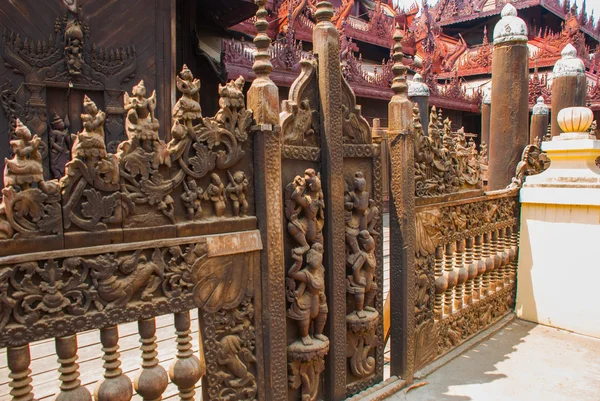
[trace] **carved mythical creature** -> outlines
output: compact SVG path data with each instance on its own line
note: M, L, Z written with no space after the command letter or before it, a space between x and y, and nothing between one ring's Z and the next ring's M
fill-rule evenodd
M306 267L302 268L303 256L298 253L293 253L292 257L295 261L288 273L289 278L300 283L290 296L291 307L288 310L288 316L292 319L298 322L302 343L306 346L313 346L313 338L325 342L329 340L323 334L324 327L327 319L328 310L325 293L325 270L322 264L323 254L323 246L319 243L314 243L306 255ZM313 328L312 337L310 331L311 326Z
M323 244L322 230L324 225L324 209L325 205L321 185L320 174L316 173L314 169L306 169L304 177L296 176L293 182L286 187L286 215L289 221L287 229L299 246L292 251L297 255L304 255L310 248L311 244L316 243Z
M14 155L13 159L5 159L4 182L4 187L16 186L23 190L30 188L31 184L44 184L43 177L42 157L39 151L41 140L37 135L32 136L30 130L17 118L15 134L16 139L10 141L11 150Z
M243 349L242 341L238 335L226 335L219 342L219 346L217 356L217 363L227 368L231 374L225 374L226 378L226 383L228 387L237 388L245 387L249 385L253 388L255 385L255 376L249 372L248 368L240 357L240 353L242 353ZM252 354L247 353L246 357L251 357L247 362L255 363L255 360Z
M188 220L192 220L196 218L200 218L202 212L201 201L204 197L204 190L198 186L196 181L192 177L188 177L188 179L183 182L184 191L181 195L182 202L186 208L187 216Z
M546 170L550 166L550 161L545 153L538 147L534 145L528 145L523 152L521 160L517 165L515 175L512 180L512 183L506 188L509 189L521 188L527 176L539 174Z
M210 200L213 204L214 212L216 217L221 217L224 215L226 208L226 196L225 187L220 177L216 173L212 173L210 177L211 177L211 182L207 188L205 194L205 199Z
M70 160L70 155L72 143L71 135L68 130L69 124L68 116L64 120L55 113L54 114L49 135L50 147L50 167L53 177L59 179L64 176L66 163Z
M228 170L229 179L230 181L226 188L226 191L233 204L233 216L237 217L240 216L246 216L248 209L248 203L246 199L246 191L249 184L247 177L243 171L237 171L232 175Z
M150 261L139 249L130 256L116 258L111 253L90 259L83 259L82 263L91 269L92 278L97 281L98 293L102 301L106 302L106 308L117 308L126 306L133 296L141 292L140 299L147 302L153 300L153 294L160 284L164 276L165 266L161 251L157 247L154 251Z
M285 136L284 141L287 144L300 146L305 145L307 140L312 137L315 133L314 129L312 128L314 111L311 109L309 100L305 99L300 102L297 106L293 104L292 113L294 116L293 124Z

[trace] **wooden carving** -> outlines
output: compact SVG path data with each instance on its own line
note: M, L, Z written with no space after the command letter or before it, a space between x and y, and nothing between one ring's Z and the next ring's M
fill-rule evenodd
M369 144L372 142L370 125L362 115L360 106L356 104L356 98L346 79L342 79L342 128L344 143L353 144Z
M59 184L56 180L44 181L42 162L42 156L39 150L41 139L36 135L32 135L30 131L19 119L16 120L15 139L10 141L10 147L14 156L10 159L5 159L3 198L0 204L0 238L6 239L22 237L27 238L62 233Z
M324 254L322 229L324 225L324 202L320 176L314 169L306 169L304 176L296 176L293 182L287 185L285 191L285 213L288 220L288 232L297 246L290 251L294 262L288 273L286 280L287 288L287 297L289 304L288 317L296 322L300 338L288 345L289 381L292 388L296 389L301 388L302 399L308 401L317 400L321 374L325 368L323 359L329 349L329 339L323 334L328 312L325 294L325 270L322 263Z
M453 134L450 128L450 120L446 119L442 125L441 118L434 106L431 112L429 130L429 136L425 136L420 121L420 117L417 106L413 110L416 135L415 140L415 189L417 197L429 197L473 189L482 188L481 168L481 158L473 143L469 145L466 140L463 129Z
M521 188L525 180L526 176L535 175L542 173L550 167L550 161L546 153L542 151L540 147L532 144L526 147L523 152L521 160L517 165L515 173L511 183L507 188L510 189Z
M366 189L366 181L363 173L359 171L355 173L353 182L351 187L346 189L344 200L346 213L346 263L350 274L347 278L347 292L353 306L353 311L346 316L347 329L347 354L351 371L356 377L363 378L370 376L375 372L376 364L374 354L374 350L378 343L376 332L379 321L379 313L374 306L374 299L378 289L375 275L377 264L375 253L376 243L373 237L381 235L374 230L380 215L378 210Z

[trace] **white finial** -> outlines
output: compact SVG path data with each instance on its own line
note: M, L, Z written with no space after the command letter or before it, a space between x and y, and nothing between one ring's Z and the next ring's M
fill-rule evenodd
M430 91L428 85L423 82L423 76L418 73L414 75L413 80L409 82L408 95L410 97L415 97L419 96L428 97L430 96Z
M585 65L582 59L577 57L577 50L573 45L569 43L564 48L561 53L562 57L561 59L557 61L553 69L553 78L568 76L574 76L585 75Z
M517 16L517 10L512 4L508 3L503 9L501 15L502 17L495 27L493 36L495 45L511 41L528 42L526 23L522 19Z

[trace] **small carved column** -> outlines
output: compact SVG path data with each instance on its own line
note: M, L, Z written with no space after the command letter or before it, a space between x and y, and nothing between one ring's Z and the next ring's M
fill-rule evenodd
M423 78L418 72L414 77L412 82L409 82L408 93L410 100L418 105L421 121L425 136L428 136L429 116L429 103L430 91L428 85L423 82Z
M104 362L103 366L105 370L104 375L104 380L98 384L94 392L94 397L95 401L130 401L133 395L133 389L131 381L127 376L122 373L118 342L119 338L117 326L100 329L100 337L104 354L103 358Z
M491 273L494 267L494 262L491 256L491 233L485 233L483 236L483 251L482 256L485 263L485 268L483 276L483 281L481 294L482 298L489 295L491 292L490 288L491 277Z
M528 98L529 80L528 61L529 55L527 29L525 22L517 16L517 11L512 4L507 4L502 11L502 18L497 24L494 30L494 55L492 61L492 92L491 127L489 149L489 165L488 190L494 190L503 189L510 184L515 170L524 149L528 142L529 103Z
M481 113L481 127L482 132L481 137L481 144L486 143L489 147L490 141L490 128L491 108L492 98L491 93L491 89L488 88L485 92L482 100Z
M536 104L533 108L531 121L530 132L529 144L541 143L541 142L546 134L549 121L549 110L548 106L544 103L544 99L541 95L537 100Z
M59 369L60 375L59 380L61 381L60 392L54 401L91 401L92 397L87 389L81 385L79 369L79 365L76 362L78 358L77 353L78 348L76 335L62 337L55 338L56 353L58 357L58 361L61 366Z
M169 371L169 376L172 382L177 385L179 392L180 401L194 401L195 397L195 385L206 372L206 368L194 354L192 348L191 339L192 341L190 326L190 315L189 311L174 313L176 331L177 353L176 358L171 365Z
M280 367L286 365L287 358L285 280L284 243L284 227L281 214L283 206L281 165L281 136L279 122L279 92L277 87L269 77L272 67L270 60L269 48L271 41L267 34L268 22L266 18L268 13L265 8L266 0L258 0L255 26L258 32L254 40L257 50L255 55L253 69L257 77L252 83L247 96L248 109L252 110L258 129L254 138L255 192L256 212L263 245L261 256L262 291L264 321L263 342L269 353L264 356L265 374L269 379L269 385L265 389L265 398L277 401L287 400L288 379L286 370Z
M458 240L456 244L455 263L454 271L457 275L457 284L454 293L454 309L458 311L458 310L462 309L464 302L464 285L468 277L468 271L465 267L464 260L465 244L465 240Z
M453 266L454 254L454 243L448 243L445 247L445 259L444 274L447 278L448 282L448 287L444 295L444 315L447 316L452 314L453 310L453 290L457 283L458 279L458 275L455 271Z
M475 302L481 299L483 292L482 277L486 269L486 265L483 256L482 243L483 245L483 237L480 233L479 235L475 236L474 255L474 260L477 267L477 275L475 279L473 297Z
M415 298L415 247L414 238L416 238L414 169L414 137L413 106L407 95L406 73L407 69L402 62L404 56L402 52L402 33L397 25L394 35L393 64L392 70L395 76L392 82L393 96L388 107L391 172L390 205L390 273L391 287L390 292L391 316L391 374L399 376L406 380L411 381L414 375L414 366L415 344L414 336L416 324L414 312Z
M552 114L552 119L551 123L552 129L551 133L553 137L560 135L563 131L559 126L557 118L559 112L563 109L569 107L586 107L587 81L584 62L577 55L577 51L573 45L568 43L562 51L562 58L558 60L553 69L552 92L552 100L551 104Z
M443 272L443 264L444 246L437 246L435 253L435 262L434 273L436 278L435 283L435 292L434 315L436 320L441 320L443 316L443 295L447 288L447 279Z
M11 389L10 394L12 398L12 401L33 401L33 389L31 385L32 380L31 376L31 371L29 367L31 361L30 354L29 345L23 345L25 346L7 348L7 364L10 371L9 377L11 381L9 385Z
M372 131L374 140L379 137L381 141L381 145L380 147L381 151L382 175L382 189L384 196L384 202L389 202L389 192L390 175L389 166L389 140L388 136L387 131L381 128L381 122L379 118L374 118L373 121Z
M503 280L504 260L502 257L503 252L504 238L504 231L505 230L501 229L493 233L495 236L495 250L494 254L495 262L495 275L494 279L495 283L495 290L498 291L503 288Z
M158 364L159 362L157 358L156 329L155 317L138 321L138 330L139 330L142 354L142 369L135 379L134 383L134 387L137 393L142 397L144 401L158 401L162 400L162 395L168 384L168 377L164 368Z
M465 303L467 306L473 303L473 291L474 281L477 276L478 271L477 268L477 263L473 263L474 253L474 238L470 237L472 238L467 238L466 243L465 266L468 273L468 277L465 286Z
M339 33L335 25L330 21L335 13L330 2L322 1L317 4L315 17L318 21L313 31L313 50L318 59L318 76L319 98L321 106L321 154L323 179L322 184L325 202L325 220L324 237L326 280L330 308L328 318L330 348L327 359L325 398L334 401L345 399L346 393L346 377L344 373L347 365L346 352L346 277L344 209L343 148L341 94L342 90L342 77L339 59L340 49Z

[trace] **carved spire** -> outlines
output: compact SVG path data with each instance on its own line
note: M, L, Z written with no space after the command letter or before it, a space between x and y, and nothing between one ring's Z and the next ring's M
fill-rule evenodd
M254 43L256 46L257 51L254 60L253 69L257 76L268 76L271 72L273 68L271 61L271 56L268 50L271 43L271 38L267 35L267 31L269 24L266 17L268 13L265 7L266 3L266 0L256 0L255 3L259 8L256 14L256 19L255 26L257 30L257 34L254 39Z
M395 95L406 96L408 88L406 80L406 75L407 69L403 63L404 54L402 52L402 46L401 42L403 38L402 33L398 24L396 24L395 30L393 38L394 39L393 56L392 56L394 63L392 69L394 76L392 83L392 89Z
M334 14L334 11L331 3L327 1L320 1L316 6L317 10L316 11L315 16L318 22L330 22Z

